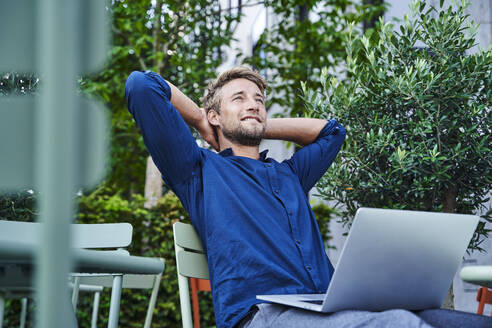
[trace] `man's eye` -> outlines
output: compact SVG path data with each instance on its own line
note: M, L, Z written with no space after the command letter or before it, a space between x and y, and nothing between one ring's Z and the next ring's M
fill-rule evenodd
M233 98L233 100L240 100L243 98L241 97L237 97Z
M257 101L263 104L263 99L259 98L257 98Z

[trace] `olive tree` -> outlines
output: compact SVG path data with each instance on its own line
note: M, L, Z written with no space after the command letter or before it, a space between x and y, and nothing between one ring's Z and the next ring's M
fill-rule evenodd
M475 46L476 25L469 21L465 10L468 4L465 0L445 8L442 0L439 8L429 6L423 1L414 1L411 5L411 17L405 16L399 31L394 31L392 25L381 21L382 29L370 38L363 36L350 37L347 48L347 80L339 81L324 70L322 74L323 91L319 94L303 84L304 99L310 115L320 117L337 117L347 130L347 139L336 161L317 186L323 199L336 201L344 223L350 224L357 209L362 206L384 208L465 213L484 211L492 180L491 124L492 50L469 51ZM480 249L480 241L488 235L485 222L490 220L490 210L479 224L469 249Z

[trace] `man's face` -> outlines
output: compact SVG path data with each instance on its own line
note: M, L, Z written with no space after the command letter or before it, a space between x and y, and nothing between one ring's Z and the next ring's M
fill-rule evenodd
M218 116L218 121L220 129L225 137L234 143L249 146L258 146L264 135L266 127L266 117L265 100L263 95L256 84L243 78L230 81L221 88L220 114Z

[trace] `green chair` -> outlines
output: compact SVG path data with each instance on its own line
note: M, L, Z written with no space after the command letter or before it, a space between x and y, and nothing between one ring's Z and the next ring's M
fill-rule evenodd
M208 263L200 240L195 230L191 225L178 222L173 224L174 241L176 258L178 281L183 328L193 328L193 323L189 291L189 283L188 278L195 278L209 280Z
M162 273L155 275L147 275L127 274L123 275L122 286L123 289L152 289L151 295L147 309L146 319L143 328L150 328L159 290L162 274ZM101 288L112 288L112 278L109 276L102 276L97 274L91 275L83 275L77 274L73 276L75 286L80 285L83 289L84 285L86 289L90 287ZM99 301L99 292L96 292L94 296L94 302L91 323L91 328L97 328L97 317ZM72 299L74 309L76 308L78 297L78 293L75 293L76 288L75 287ZM164 259L160 258L158 259L165 264Z
M76 248L91 249L119 249L114 253L124 253L128 255L127 251L123 249L130 245L132 238L132 226L127 223L116 223L112 224L72 224L72 247ZM32 281L32 265L19 264L10 260L4 261L0 260L0 328L2 324L4 299L16 295L27 295L32 293L33 284ZM29 246L39 247L39 233L42 223L23 222L11 221L0 221L0 240L5 246L9 243L22 243ZM116 328L118 324L118 320L123 274L119 273L108 272L100 275L110 276L112 280L112 291L108 327L112 328ZM92 272L84 272L84 274L89 274ZM74 290L75 293L79 292Z

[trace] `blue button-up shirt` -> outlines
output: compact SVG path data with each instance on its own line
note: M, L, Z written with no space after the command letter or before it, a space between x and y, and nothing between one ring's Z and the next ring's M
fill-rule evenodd
M299 150L289 159L279 163L262 152L258 160L234 155L230 148L217 153L198 147L188 127L170 102L171 92L169 85L157 74L150 72L133 72L128 78L125 91L128 107L141 130L145 144L165 181L176 194L189 214L205 248L209 266L215 315L218 327L231 327L244 317L252 305L261 302L255 298L259 294L325 293L333 272L333 267L326 255L317 223L309 204L307 194L328 168L338 153L345 137L345 129L335 120L329 120L313 143Z

